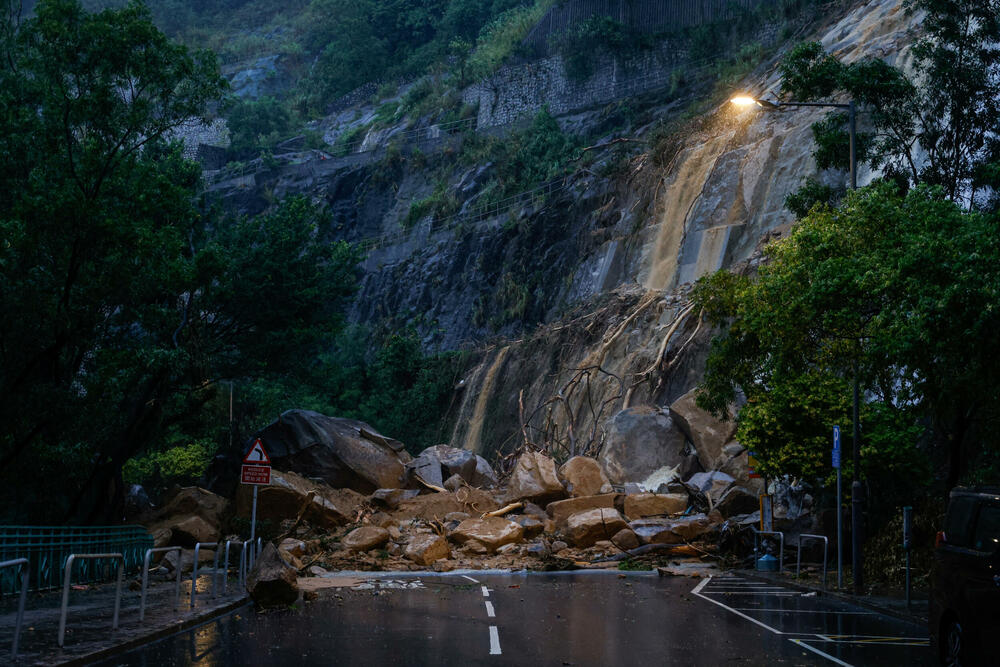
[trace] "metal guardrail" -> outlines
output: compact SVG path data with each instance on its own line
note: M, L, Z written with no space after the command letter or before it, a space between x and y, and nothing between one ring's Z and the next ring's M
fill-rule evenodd
M23 623L29 580L29 561L25 557L16 559L0 562L0 570L18 566L21 576L21 582L17 615L16 617L14 634L11 652L11 660L16 659L18 648L19 637Z
M799 577L801 570L801 559L803 542L807 539L822 540L824 544L823 561L823 581L822 588L826 591L828 539L826 536L807 534L801 534L799 537L797 563L796 576Z
M112 630L116 630L118 626L122 585L125 563L124 555L120 553L103 553L101 554L70 554L66 560L58 636L58 645L61 649L64 645L65 630L72 569L75 560L90 560L113 559L118 562L116 590Z
M784 533L779 531L761 531L751 526L754 532L755 538L754 552L758 553L759 540L761 536L770 535L775 535L779 536L779 572L783 572Z
M196 602L197 583L199 560L199 552L202 547L209 547L214 548L213 571L211 578L211 598L217 597L217 587L219 552L219 542L202 543L200 542L195 544L194 555L194 560L192 568L192 581L190 599L190 608L194 610Z
M152 548L147 550L143 561L140 605L139 618L140 623L144 621L144 617L150 560L154 553L166 553L174 551L178 551L178 557L175 589L174 608L175 611L179 609L180 592L180 588L182 573L182 560L183 552L181 546L166 546L168 547Z
M106 527L102 526L85 527L81 526L0 526L0 561L21 558L29 559L29 591L57 590L61 586L65 563L70 554L122 553L124 560L124 567L130 571L137 570L141 566L146 549L153 547L153 538L144 527L135 525ZM99 568L90 567L88 563L81 563L72 574L74 583L94 583L107 580L103 571ZM14 578L0 577L0 594L13 594L18 588L18 582Z

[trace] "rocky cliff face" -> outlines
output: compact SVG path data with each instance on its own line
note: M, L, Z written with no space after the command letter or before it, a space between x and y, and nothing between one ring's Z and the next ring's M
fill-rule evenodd
M460 149L462 137L429 135L423 143L339 158L317 151L290 153L246 173L215 173L210 189L233 209L255 214L285 194L304 193L329 205L334 217L329 237L358 241L378 237L365 262L361 290L350 317L360 323L416 324L428 349L474 348L473 362L456 395L450 444L486 454L509 452L525 440L554 447L558 454L599 453L608 419L627 406L668 406L698 384L711 333L684 298L692 282L714 270L751 265L762 242L784 232L793 220L783 201L808 175L843 183L844 173L815 173L810 125L823 116L823 111L738 111L726 102L701 118L686 122L667 161L634 151L623 157L606 148L593 163L539 196L525 195L494 215L478 213L480 189L494 170L493 164L463 165L438 159ZM918 18L904 15L900 0L880 0L847 7L816 35L796 35L794 41L821 39L828 50L847 60L877 57L904 64ZM456 214L434 221L429 216L404 228L412 203L442 189L455 199ZM746 90L767 97L775 95L779 82L773 61L742 82ZM597 134L612 122L606 109L559 118L563 127L584 127ZM678 106L664 105L651 111L655 118L679 113ZM340 117L366 117L373 109L361 109ZM650 132L639 129L634 136L646 140Z

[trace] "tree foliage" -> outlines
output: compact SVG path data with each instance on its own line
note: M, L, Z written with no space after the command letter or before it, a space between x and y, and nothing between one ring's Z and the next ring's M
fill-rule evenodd
M782 62L782 92L799 101L822 99L841 92L853 98L865 113L863 119L873 130L872 136L863 135L858 158L902 183L940 185L948 197L977 207L994 205L1000 143L1000 0L908 0L907 7L910 12L926 12L922 22L923 36L913 49L917 73L913 76L876 58L845 64L825 52L819 43L799 44ZM843 128L847 118L837 113L815 129L818 161L822 166L847 166L847 135Z
M170 43L152 24L141 3L88 15L75 0L42 0L32 19L20 23L8 12L0 36L0 170L5 186L0 192L0 409L6 427L0 435L4 507L22 520L107 520L121 491L120 470L136 454L178 441L190 443L201 428L221 378L265 377L298 373L342 324L340 308L354 286L355 251L341 244L324 243L324 212L301 199L288 201L262 220L224 219L198 208L199 170L163 139L171 129L200 114L225 88L213 57Z
M949 487L968 471L976 453L997 446L988 426L996 419L1000 368L994 352L1000 338L1000 240L997 217L967 212L945 198L943 190L922 185L903 195L894 185L883 183L849 195L839 210L820 204L801 220L788 238L767 247L767 260L755 277L718 273L699 282L694 295L714 323L729 325L727 332L714 341L698 403L720 415L744 396L738 438L775 470L815 476L822 469L832 424L847 425L851 381L857 375L862 391L866 470L871 478L919 460L914 446L928 425L936 452L948 464Z

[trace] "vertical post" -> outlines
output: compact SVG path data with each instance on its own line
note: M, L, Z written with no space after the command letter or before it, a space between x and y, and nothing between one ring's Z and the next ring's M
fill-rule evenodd
M255 484L253 487L252 514L251 519L251 526L250 541L253 542L255 535L255 527L257 506L258 490L258 486Z
M842 567L843 555L842 551L843 547L842 526L843 521L842 502L842 476L841 469L838 467L836 474L836 503L837 513L836 518L837 540L837 589L843 589Z
M117 631L119 622L119 616L121 597L124 569L124 556L118 562L117 582L116 587L116 592L114 608L112 629Z
M912 506L905 506L903 509L903 547L905 551L906 565L905 579L906 589L906 604L909 609L911 602L911 580L910 551L912 543Z
M852 514L852 573L854 581L854 593L861 596L864 591L863 581L862 526L862 486L860 480L860 434L859 411L859 383L857 365L855 363L855 373L853 391L853 451Z

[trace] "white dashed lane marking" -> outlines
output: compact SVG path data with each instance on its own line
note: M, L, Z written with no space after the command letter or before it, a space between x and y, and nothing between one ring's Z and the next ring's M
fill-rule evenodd
M489 597L490 591L484 584L482 587L481 585L482 592L484 597Z
M496 626L489 626L490 640L490 655L501 655L501 650L499 640L498 631Z
M488 617L493 618L495 617L495 611L491 601L486 601L485 604Z

